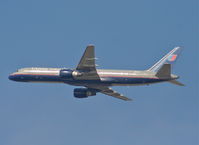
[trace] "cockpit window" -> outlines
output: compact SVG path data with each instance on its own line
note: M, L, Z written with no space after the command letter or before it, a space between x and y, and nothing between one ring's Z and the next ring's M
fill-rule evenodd
M17 69L16 73L17 72L20 72L21 70L22 69Z
M25 68L20 68L22 69L18 69L17 72L21 72L25 71Z

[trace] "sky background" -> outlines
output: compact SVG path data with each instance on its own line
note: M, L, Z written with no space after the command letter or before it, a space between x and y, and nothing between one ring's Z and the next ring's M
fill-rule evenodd
M199 4L197 0L99 0L19 0L0 0L0 66L1 70L0 75L0 145L79 145L144 145L148 144L157 145L195 145L199 144L199 92L198 65L199 67L198 51L199 45L198 41L199 35ZM147 69L151 66L174 47L179 46L183 47L183 52L175 66L173 73L181 76L180 80L187 86L181 87L166 83L147 86L127 87L114 87L114 89L135 100L132 102L126 102L101 94L85 99L77 99L73 97L73 90L75 87L63 84L51 84L19 83L8 80L8 75L19 68L26 67L76 67L84 50L88 44L94 44L96 47L96 56L100 59L96 62L101 68L114 69L129 69L142 70Z

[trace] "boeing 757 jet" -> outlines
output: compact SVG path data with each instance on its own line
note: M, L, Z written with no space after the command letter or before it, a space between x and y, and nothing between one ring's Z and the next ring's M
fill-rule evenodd
M49 82L58 83L63 83L76 86L82 86L82 88L78 88L74 89L74 97L79 98L86 98L89 96L95 96L98 92L121 99L127 101L132 99L126 97L110 88L112 86L127 86L146 85L163 82L168 82L177 85L182 86L184 85L176 80L180 77L171 73L171 68L173 64L176 60L178 56L181 49L177 47L172 50L150 68L146 70L141 71L133 70L114 70L100 69L96 69L94 47L93 45L88 45L79 63L75 69L61 68L37 68L33 67L29 68L23 68L9 75L9 79L14 81L23 82L44 82L51 83Z

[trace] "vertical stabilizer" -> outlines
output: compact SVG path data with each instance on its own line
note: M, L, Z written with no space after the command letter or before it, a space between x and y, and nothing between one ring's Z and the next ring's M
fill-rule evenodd
M180 53L181 49L180 47L176 47L172 50L166 55L161 59L154 65L149 69L147 70L150 71L156 72L165 64L171 64L171 67L177 59Z

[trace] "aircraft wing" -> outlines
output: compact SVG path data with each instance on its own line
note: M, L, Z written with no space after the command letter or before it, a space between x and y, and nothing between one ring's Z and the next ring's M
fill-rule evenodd
M128 98L121 94L115 91L111 88L104 86L86 86L89 88L95 89L99 91L99 92L104 94L110 96L120 99L127 101L133 100L129 98Z
M76 69L77 70L85 70L87 71L96 70L95 59L94 46L92 45L88 45L78 65Z
M81 71L82 73L83 71L83 75L77 79L81 79L96 80L100 80L100 78L96 70L95 57L94 46L92 45L88 45L78 65L76 69L77 70Z

